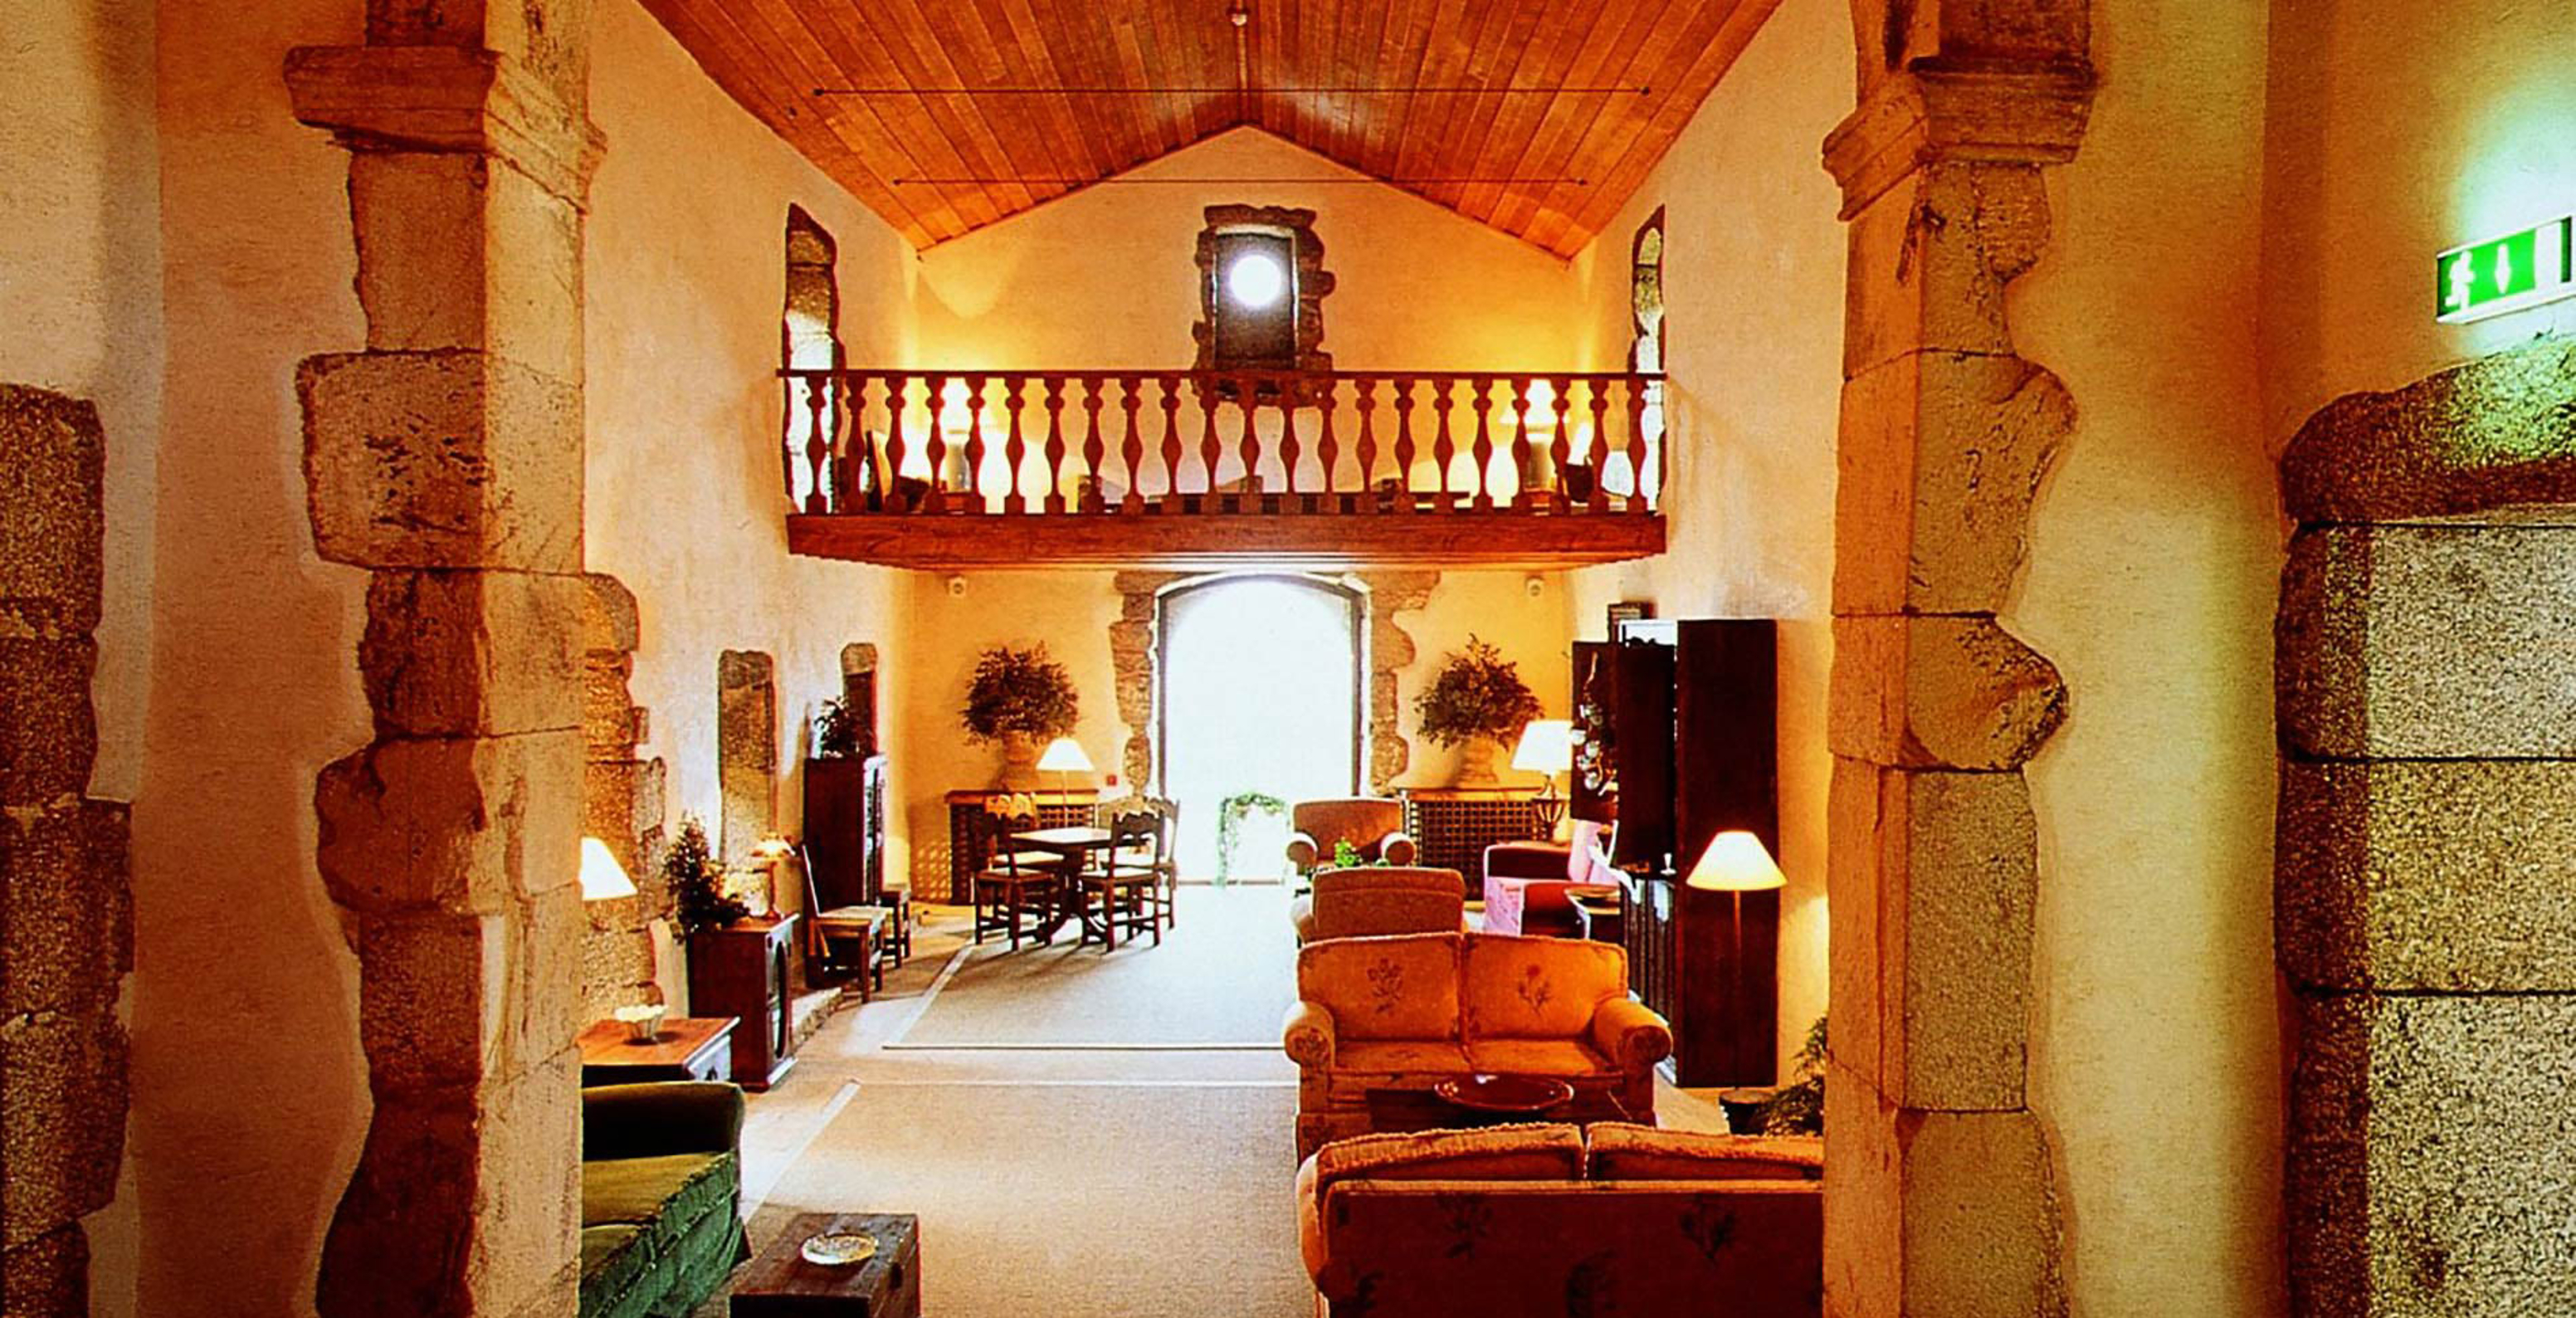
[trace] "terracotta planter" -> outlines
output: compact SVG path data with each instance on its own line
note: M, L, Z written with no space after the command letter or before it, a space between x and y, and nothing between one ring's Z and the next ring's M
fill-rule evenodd
M1503 748L1499 742L1489 737L1474 737L1461 746L1456 785L1463 787L1484 787L1497 785L1499 781L1499 762Z
M1040 785L1040 775L1035 765L1042 749L1036 738L1026 732L1006 731L999 735L1002 763L994 786L998 790L1014 792L1035 791Z

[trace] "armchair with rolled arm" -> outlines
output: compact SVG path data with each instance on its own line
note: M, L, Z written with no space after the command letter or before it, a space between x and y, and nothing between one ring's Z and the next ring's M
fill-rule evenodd
M593 1087L583 1090L580 1312L581 1316L689 1312L713 1294L737 1264L750 1256L740 1216L739 1138L744 1112L743 1091L728 1082L670 1082Z
M1424 932L1450 932L1464 929L1465 891L1463 878L1456 870L1402 866L1321 867L1314 875L1313 891L1292 901L1291 918L1301 944L1319 939Z
M1404 833L1403 803L1388 798L1330 798L1297 802L1291 808L1292 833L1285 853L1300 875L1334 860L1337 842L1350 842L1362 861L1409 867L1416 862L1417 849L1413 840Z

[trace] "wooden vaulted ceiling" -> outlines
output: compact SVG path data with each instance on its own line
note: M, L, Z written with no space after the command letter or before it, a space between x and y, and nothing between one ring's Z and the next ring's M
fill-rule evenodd
M926 248L1240 125L1257 127L1562 256L1573 256L1614 216L1779 0L1243 0L1240 50L1228 0L643 0L721 86L912 241Z

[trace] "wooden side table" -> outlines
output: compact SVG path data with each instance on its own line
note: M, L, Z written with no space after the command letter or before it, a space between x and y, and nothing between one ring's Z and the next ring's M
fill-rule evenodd
M582 1086L688 1080L726 1081L732 1078L732 1034L739 1024L738 1017L727 1017L667 1018L656 1038L648 1043L631 1041L626 1025L612 1018L597 1021L582 1031L577 1040L582 1054Z
M795 1216L775 1240L736 1275L730 1294L730 1315L737 1318L918 1318L920 1307L918 1218L910 1214L812 1214ZM799 1252L805 1239L826 1232L864 1232L878 1240L877 1254L860 1265L823 1266L805 1261Z
M788 942L801 915L794 913L747 917L725 926L701 931L689 937L687 974L692 1010L740 1016L745 1024L733 1033L733 1066L735 1081L756 1092L779 1082L793 1065L792 1001L788 991Z

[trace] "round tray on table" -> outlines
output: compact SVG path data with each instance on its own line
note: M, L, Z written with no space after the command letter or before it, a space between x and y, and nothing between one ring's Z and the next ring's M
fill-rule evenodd
M1481 1073L1438 1081L1432 1091L1440 1100L1463 1110L1500 1116L1532 1117L1571 1101L1576 1091L1564 1080L1541 1076Z

